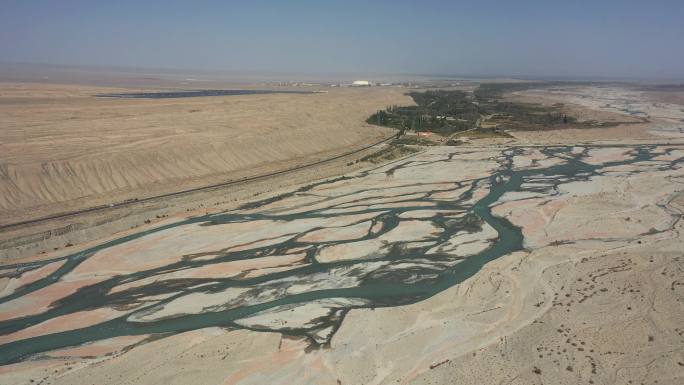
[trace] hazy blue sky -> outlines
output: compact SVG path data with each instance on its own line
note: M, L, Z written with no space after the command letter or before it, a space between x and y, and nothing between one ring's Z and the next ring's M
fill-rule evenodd
M240 1L14 0L0 0L0 61L193 69L316 72L376 72L556 76L590 76L684 78L684 0L610 0L402 1Z

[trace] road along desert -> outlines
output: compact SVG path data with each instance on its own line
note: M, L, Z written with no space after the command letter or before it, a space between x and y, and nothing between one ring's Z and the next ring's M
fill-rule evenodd
M679 384L684 380L684 240L681 235L684 206L684 135L658 121L646 127L632 128L624 138L603 138L603 128L586 128L582 142L566 143L567 135L554 144L546 131L536 139L530 132L502 141L474 141L458 146L429 146L385 164L318 181L222 211L198 214L181 220L170 218L65 254L41 254L4 263L0 304L0 383L79 384L342 384L529 383L591 384L638 383Z

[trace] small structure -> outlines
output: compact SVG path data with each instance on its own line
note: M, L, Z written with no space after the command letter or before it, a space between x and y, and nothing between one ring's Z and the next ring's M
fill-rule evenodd
M371 86L371 82L367 80L356 80L352 82L351 86L354 87L369 87Z

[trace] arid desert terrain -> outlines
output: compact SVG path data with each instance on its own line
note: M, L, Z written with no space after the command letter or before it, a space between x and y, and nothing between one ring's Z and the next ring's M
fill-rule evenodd
M681 384L684 380L684 144L684 107L675 97L620 85L531 89L506 96L542 103L562 103L591 120L598 118L628 123L594 128L510 132L511 138L465 139L456 146L415 146L414 151L380 163L357 162L352 170L322 178L311 175L296 186L274 188L268 194L155 219L149 223L42 253L7 253L0 266L0 384L609 384ZM0 98L1 116L12 124L2 132L3 210L14 219L52 212L142 192L166 191L167 186L209 183L229 175L331 156L391 136L393 131L366 125L365 118L380 107L412 102L400 88L340 89L325 94L248 96L151 101L92 99L93 89L19 84L5 87ZM41 105L36 100L53 87L55 95ZM28 140L21 139L22 127L28 127ZM81 99L86 108L72 107Z
M365 117L390 104L410 104L412 100L397 89L368 90L335 89L327 93L301 94L276 94L166 99L128 99L93 97L97 95L138 91L133 89L71 85L24 83L0 83L0 225L89 207L156 195L264 173L332 156L390 136L389 130L364 124Z

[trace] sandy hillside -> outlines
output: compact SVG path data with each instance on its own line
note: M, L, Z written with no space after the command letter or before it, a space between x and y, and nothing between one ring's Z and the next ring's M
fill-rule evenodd
M289 95L281 94L171 99L159 100L97 98L92 96L100 93L130 91L111 88L57 85L3 83L0 88L0 218L6 223L58 212L193 187L266 172L341 153L386 137L390 131L366 125L364 121L369 114L390 104L412 103L402 89L332 89L328 94Z

